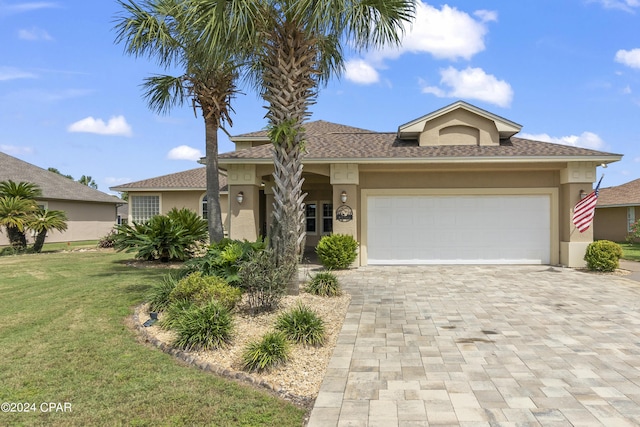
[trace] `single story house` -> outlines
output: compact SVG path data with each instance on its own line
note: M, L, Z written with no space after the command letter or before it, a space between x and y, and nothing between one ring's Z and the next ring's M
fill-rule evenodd
M358 265L387 264L547 264L581 267L586 247L593 240L593 227L583 233L578 232L572 222L573 209L583 191L591 191L598 166L620 160L622 155L582 148L517 138L521 125L463 101L459 101L401 125L396 132L378 132L322 121L306 123L306 154L304 164L307 246L315 246L323 235L331 233L352 234L360 244ZM230 238L254 240L265 233L273 205L272 151L265 130L232 137L237 150L219 155L220 168L227 171L229 213L226 220Z
M206 167L198 168L111 187L111 191L128 192L129 207L126 219L130 222L142 222L158 214L165 214L173 208L187 208L196 212L204 218L207 218L206 175ZM227 181L225 174L219 174L219 180L220 202L224 229L228 231L228 221L227 217L228 203Z
M636 221L640 220L640 178L618 186L604 188L600 189L596 209L594 223L594 238L600 240L600 239L609 240L617 242L624 242L631 231L631 227Z
M36 184L42 191L42 196L36 200L44 209L65 211L68 219L67 223L68 228L65 232L51 231L47 237L47 242L65 242L91 240L97 240L106 235L112 230L116 222L116 210L118 206L126 202L116 197L94 189L63 176L41 168L16 158L0 152L0 181L29 182ZM4 228L0 236L0 246L9 244Z

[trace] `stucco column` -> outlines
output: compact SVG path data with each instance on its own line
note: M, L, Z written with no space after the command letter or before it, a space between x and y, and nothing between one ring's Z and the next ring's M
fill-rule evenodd
M260 182L256 174L256 170L255 165L239 165L233 164L228 167L227 173L229 188L229 211L228 215L229 223L229 238L233 239L253 241L258 239L260 226L259 221L259 198ZM239 202L238 196L242 192L242 202Z
M587 194L591 192L596 178L596 163L590 162L569 162L566 168L560 171L560 208L559 223L561 236L560 247L560 264L573 268L587 266L583 258L587 247L593 240L593 225L583 233L579 232L572 221L574 208L580 199L581 190Z
M359 235L358 231L360 202L359 183L359 172L357 164L332 164L331 168L330 183L332 184L333 192L332 200L333 206L333 234L340 234L351 235L359 242ZM360 266L360 254L354 261L354 266ZM346 201L342 202L343 192L346 197Z

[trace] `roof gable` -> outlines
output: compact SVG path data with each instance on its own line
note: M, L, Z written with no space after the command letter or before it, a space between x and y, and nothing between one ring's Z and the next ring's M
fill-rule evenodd
M125 202L118 198L87 186L68 178L41 168L16 158L4 153L0 152L0 181L11 180L15 182L30 182L36 184L42 191L42 197L38 198L44 200L50 199L108 203L120 204Z
M454 124L475 127L475 123L479 119L493 125L500 139L506 139L514 135L520 131L522 126L514 122L482 109L462 101L458 101L454 103L404 124L399 126L397 136L400 139L423 139L419 137L430 127L430 124L438 121L443 122L447 117L450 121L455 114L461 117ZM464 116L460 116L461 111L465 113ZM430 145L441 145L436 143L429 144ZM475 116L476 120L470 118ZM428 145L421 142L421 145Z

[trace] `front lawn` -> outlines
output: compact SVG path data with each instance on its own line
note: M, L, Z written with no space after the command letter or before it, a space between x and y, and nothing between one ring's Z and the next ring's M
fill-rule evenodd
M136 334L124 324L134 306L141 302L148 287L166 272L161 269L134 268L125 264L131 257L130 253L92 252L66 252L0 257L0 402L16 402L14 409L24 408L23 403L28 403L30 412L16 413L0 412L0 425L129 425L302 426L304 410L247 386L232 382L181 364L175 359L154 348L137 342ZM52 408L62 412L49 411L48 402L61 404Z
M622 258L627 260L640 261L640 243L619 243L623 250L623 254Z

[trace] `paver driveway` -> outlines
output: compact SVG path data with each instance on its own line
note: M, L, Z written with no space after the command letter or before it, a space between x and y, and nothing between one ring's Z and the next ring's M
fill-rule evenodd
M501 426L615 426L640 425L640 283L617 276L589 274L572 270L545 266L404 266L400 267L366 267L339 273L341 282L353 298L335 351L310 418L309 427L328 426L424 426L428 425Z

